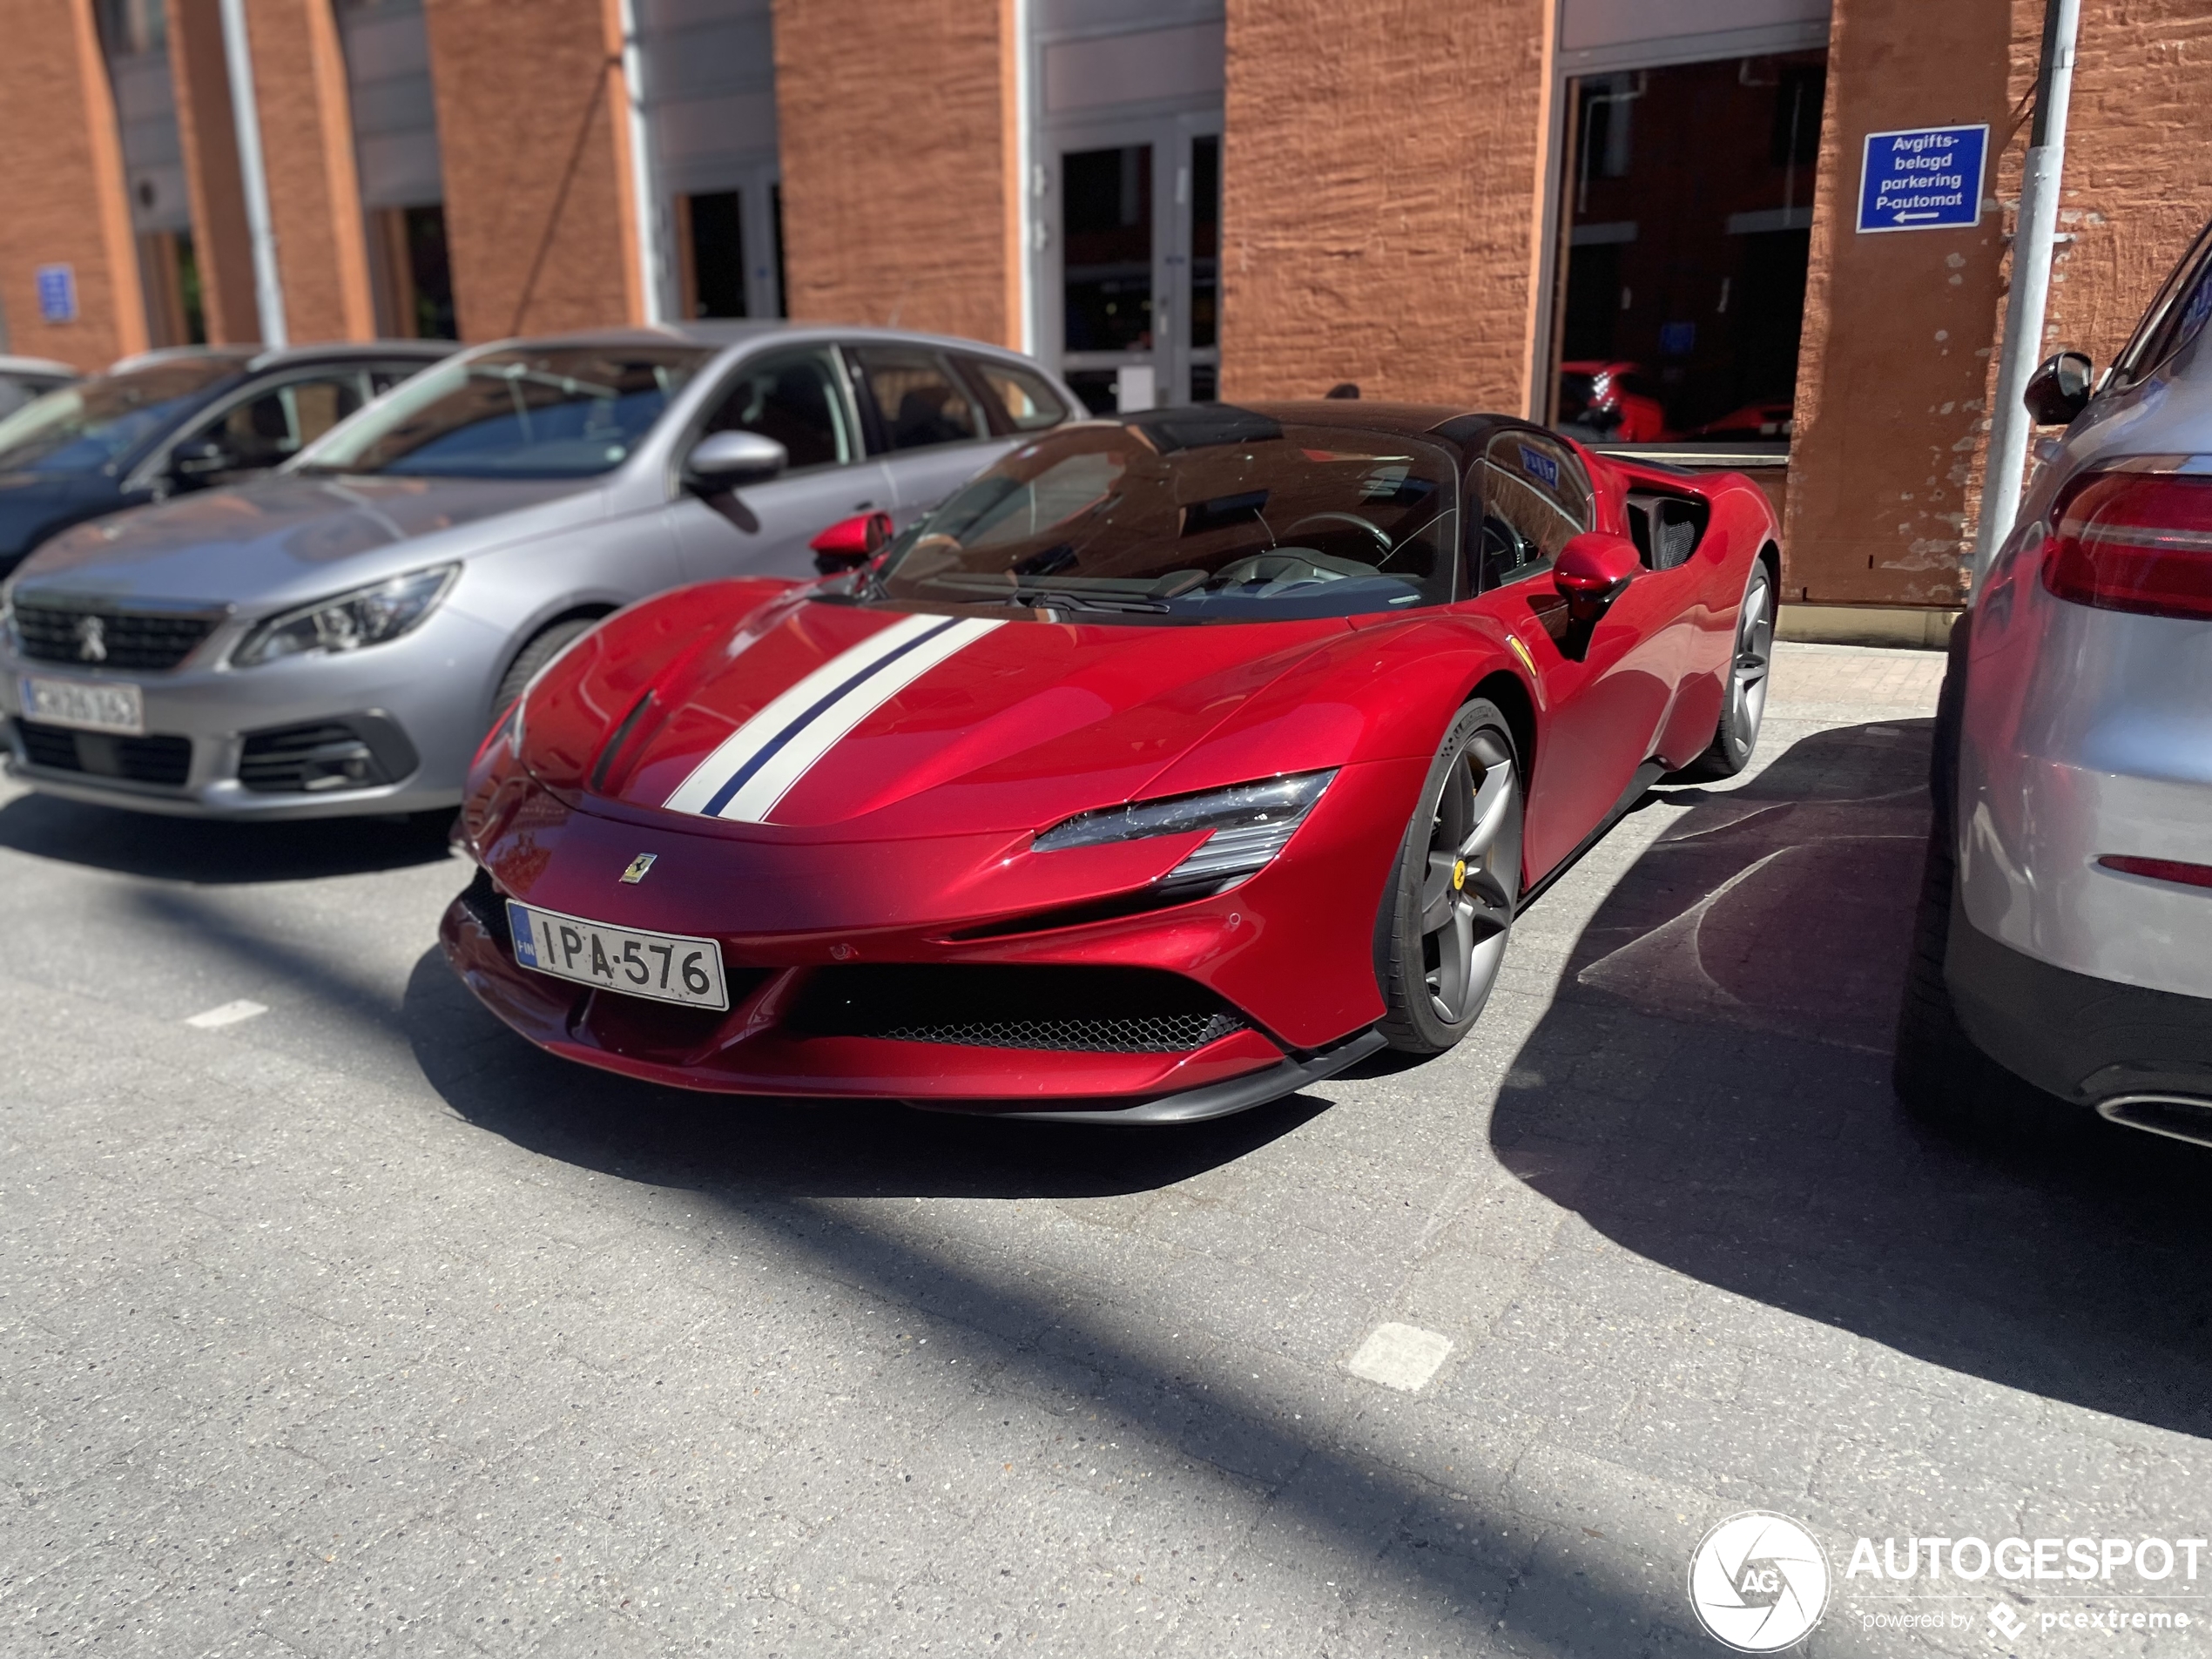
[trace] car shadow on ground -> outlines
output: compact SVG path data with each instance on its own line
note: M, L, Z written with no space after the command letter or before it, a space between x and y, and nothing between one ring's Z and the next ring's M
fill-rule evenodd
M662 1185L811 1197L1082 1197L1126 1194L1168 1185L1233 1160L1291 1131L1328 1107L1326 1099L1306 1094L1210 1123L1157 1129L1008 1122L879 1103L823 1103L685 1091L637 1082L546 1055L510 1031L479 1005L435 948L417 963L408 987L401 1018L425 1078L461 1116L533 1151L629 1179Z
M1950 1136L1905 1117L1886 1082L1928 817L1925 788L1929 722L1834 729L1799 742L1741 790L1706 793L1622 875L1577 942L1554 1003L1511 1067L1493 1116L1492 1143L1505 1165L1621 1246L1712 1285L1969 1376L2195 1435L2212 1433L2212 1283L2201 1270L2212 1225L2202 1196L2212 1153L2108 1125L2084 1113L2059 1139Z
M421 813L401 818L354 818L260 823L181 819L24 793L0 805L0 848L149 880L211 885L307 880L405 867L446 859L451 813Z

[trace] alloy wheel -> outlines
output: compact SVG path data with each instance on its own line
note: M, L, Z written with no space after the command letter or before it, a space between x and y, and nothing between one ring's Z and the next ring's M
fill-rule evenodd
M1755 747L1764 714L1776 620L1770 583L1761 566L1747 589L1739 616L1730 680L1729 730L1741 743L1746 755Z
M1512 754L1495 732L1474 732L1448 766L1434 806L1420 896L1425 983L1436 1018L1457 1026L1481 1006L1502 959L1518 894L1521 862L1521 818L1520 786Z

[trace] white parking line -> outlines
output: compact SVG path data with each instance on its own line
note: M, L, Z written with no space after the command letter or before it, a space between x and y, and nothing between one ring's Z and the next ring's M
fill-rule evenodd
M240 999L220 1005L188 1018L184 1023L200 1029L214 1029L240 1022L267 1012L266 1006L252 1001Z
M1415 1393L1431 1380L1453 1347L1452 1341L1442 1334L1401 1324L1386 1322L1374 1328L1346 1364L1355 1376L1406 1393Z

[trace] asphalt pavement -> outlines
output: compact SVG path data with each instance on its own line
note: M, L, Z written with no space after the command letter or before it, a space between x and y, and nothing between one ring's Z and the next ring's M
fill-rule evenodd
M1376 1063L1276 1106L1205 1127L1126 1132L696 1096L631 1085L543 1057L476 1008L435 950L435 920L467 875L435 834L383 823L225 828L64 806L0 785L0 1654L219 1655L1572 1655L1717 1654L1687 1599L1691 1551L1723 1516L1757 1507L1797 1519L1823 1543L1833 1582L1811 1655L2212 1653L2212 1574L2148 1586L1846 1575L1857 1537L2204 1537L2212 1528L2211 1154L2111 1129L2058 1148L1952 1141L1901 1120L1885 1082L1926 812L1922 783L1939 658L1784 644L1757 772L1730 786L1659 790L1522 919L1491 1009L1462 1049L1424 1065ZM2046 1620L2122 1601L2195 1622L2077 1631Z

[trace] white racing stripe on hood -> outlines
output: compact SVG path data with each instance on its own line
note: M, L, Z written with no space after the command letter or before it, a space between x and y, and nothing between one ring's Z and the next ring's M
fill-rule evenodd
M1003 624L996 621L914 615L896 622L821 665L757 712L711 753L663 803L668 810L754 823L765 822L775 806L837 742L924 673Z

